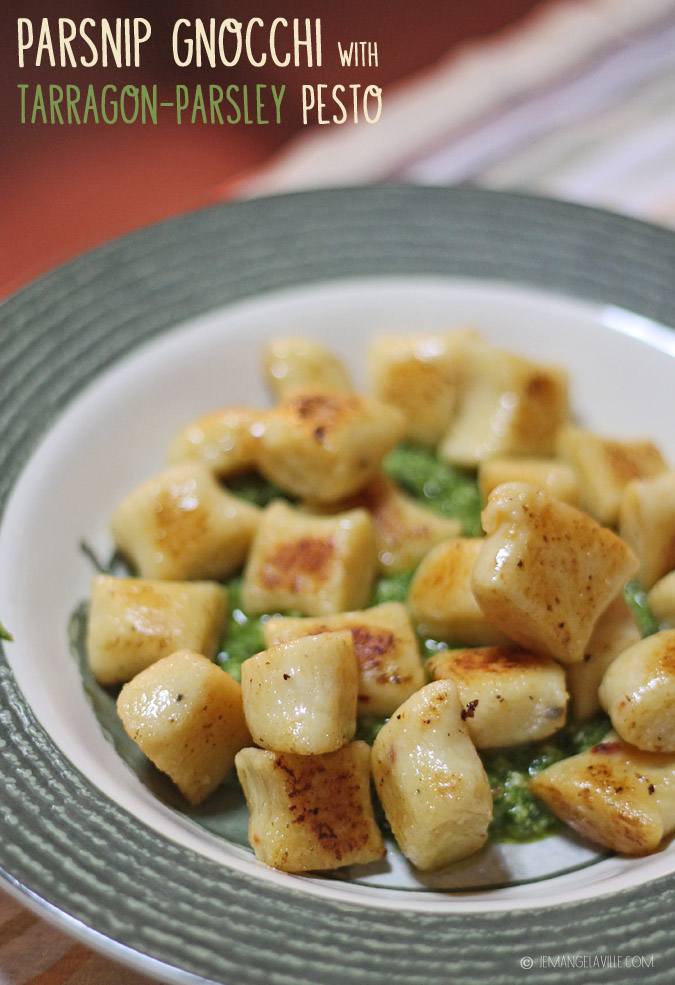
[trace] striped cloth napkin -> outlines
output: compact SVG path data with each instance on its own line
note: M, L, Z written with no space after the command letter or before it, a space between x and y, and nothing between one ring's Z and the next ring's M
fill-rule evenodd
M490 40L465 46L431 69L385 93L383 115L376 125L322 127L301 136L262 170L236 187L236 194L247 196L310 188L389 181L448 184L468 181L496 189L523 190L605 207L675 227L675 0L567 0L543 5L521 23ZM71 940L0 891L0 985L141 985L147 980Z
M675 226L675 0L567 0L540 6L520 25L490 40L466 46L435 67L385 94L379 123L319 128L299 137L263 170L238 187L240 194L253 195L310 188L391 181L442 185L469 182L491 188L526 191L603 207L653 221Z

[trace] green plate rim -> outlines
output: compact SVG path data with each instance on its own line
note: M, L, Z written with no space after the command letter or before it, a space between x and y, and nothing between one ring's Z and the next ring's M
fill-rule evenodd
M27 460L59 412L94 378L133 348L188 318L267 292L321 281L359 277L429 275L506 282L622 307L667 325L675 326L675 232L599 210L524 194L493 192L465 186L453 188L384 186L300 193L233 203L184 215L110 243L55 269L5 301L0 309L0 511ZM0 646L0 876L23 901L95 948L165 981L199 981L231 985L323 985L327 982L408 985L456 980L498 983L524 980L521 958L534 955L537 982L568 982L570 968L538 965L540 954L654 955L654 964L639 976L652 982L671 982L675 956L672 914L675 902L675 875L605 897L524 912L452 913L382 909L321 899L221 869L202 856L166 840L105 797L56 748L23 699ZM635 969L600 963L583 969L585 982L634 982Z

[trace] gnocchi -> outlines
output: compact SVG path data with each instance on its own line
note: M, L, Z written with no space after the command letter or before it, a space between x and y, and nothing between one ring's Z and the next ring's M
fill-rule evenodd
M377 338L367 354L371 394L358 394L340 358L313 340L290 336L272 341L262 353L262 373L273 400L272 407L230 406L199 417L174 436L165 469L133 490L119 505L110 523L113 542L132 567L126 576L99 575L93 585L87 644L90 667L102 687L120 687L117 709L125 731L192 804L202 803L234 769L249 809L249 842L259 862L290 872L321 871L380 861L387 851L371 797L371 783L400 852L420 871L432 871L479 853L489 838L497 792L488 779L482 756L557 737L569 719L584 722L605 708L615 730L601 743L544 769L529 781L533 797L590 839L629 854L653 851L675 827L675 674L671 669L672 627L645 639L623 594L629 579L638 578L658 620L675 622L671 522L675 512L674 475L654 444L603 438L573 424L565 370L494 348L473 328ZM390 455L406 441L471 489L483 506L479 536L462 521L459 507L433 509L433 481L424 480L422 499L391 476ZM257 637L235 669L225 658L234 624L259 619ZM245 500L236 482L249 474L266 489L262 506ZM240 578L242 600L227 602L225 588ZM373 727L372 749L360 736ZM396 598L377 594L396 584Z

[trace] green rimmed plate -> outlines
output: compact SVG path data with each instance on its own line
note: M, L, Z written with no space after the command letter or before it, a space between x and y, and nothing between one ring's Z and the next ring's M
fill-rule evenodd
M569 968L540 965L540 957L564 953L654 955L642 978L668 982L675 948L670 939L675 864L670 848L640 863L603 858L580 875L559 873L504 890L393 887L282 876L257 867L246 848L208 837L191 821L164 808L124 769L90 713L67 649L67 615L85 592L89 572L77 546L83 536L104 553L107 517L122 492L160 466L167 438L192 415L219 403L263 399L256 371L259 343L281 330L311 331L342 351L359 378L365 336L376 331L473 321L502 343L570 366L575 408L598 429L619 434L652 434L675 459L672 430L673 335L664 326L675 325L675 235L608 214L539 199L462 189L381 188L290 196L231 205L174 220L103 248L45 277L5 304L2 328L0 488L4 510L0 532L0 613L16 637L2 664L0 862L11 886L88 942L167 981L261 982L389 982L522 980L523 959L532 956L539 981L569 980ZM584 973L593 980L634 981L635 970L606 963Z

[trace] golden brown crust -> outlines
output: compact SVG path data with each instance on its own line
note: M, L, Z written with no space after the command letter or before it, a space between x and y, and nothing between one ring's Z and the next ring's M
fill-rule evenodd
M335 545L332 540L315 537L302 537L279 545L262 560L261 567L261 580L266 588L277 588L292 592L307 591L311 584L321 585L325 580L335 557Z

